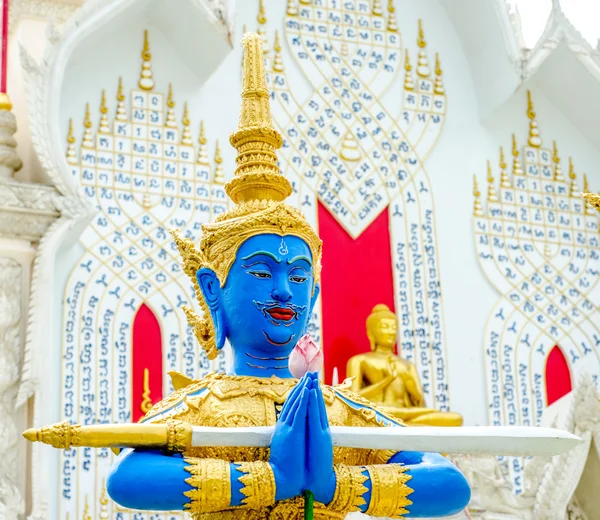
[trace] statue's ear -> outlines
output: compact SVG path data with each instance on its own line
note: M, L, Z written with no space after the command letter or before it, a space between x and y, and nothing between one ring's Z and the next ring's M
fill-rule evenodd
M210 269L205 267L198 270L196 274L200 289L211 314L212 320L215 328L216 346L219 350L223 348L227 334L225 315L222 305L222 292L219 280L215 273Z
M311 315L317 300L320 293L320 286L317 282L314 287L313 292L310 303L310 313Z

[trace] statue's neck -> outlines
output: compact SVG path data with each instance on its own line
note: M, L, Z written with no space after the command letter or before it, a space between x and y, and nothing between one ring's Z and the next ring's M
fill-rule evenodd
M394 346L390 347L385 347L378 345L377 344L373 350L374 353L385 355L395 355L395 348Z
M246 348L242 349L233 349L234 353L233 366L233 374L242 376L267 377L275 376L282 378L291 378L293 377L289 370L288 365L289 352L273 353L267 353Z

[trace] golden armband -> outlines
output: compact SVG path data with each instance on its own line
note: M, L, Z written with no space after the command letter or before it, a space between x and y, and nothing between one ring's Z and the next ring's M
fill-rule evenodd
M360 506L367 504L363 496L368 490L364 485L368 477L363 474L365 468L361 466L350 466L339 464L334 466L336 478L336 487L333 499L327 508L331 510L343 512L355 512L360 511Z
M264 461L256 461L252 462L245 462L239 463L238 471L244 474L238 479L244 486L240 491L245 497L242 501L244 506L253 509L260 509L274 504L276 488L274 474L270 464Z
M192 475L185 481L195 489L185 492L186 496L192 500L189 504L185 504L184 508L195 513L203 513L221 511L231 507L231 494L230 465L227 461L216 459L190 458L184 458L189 465L185 469Z
M404 514L408 513L407 506L413 503L406 497L414 491L405 484L412 477L406 473L408 468L400 464L387 464L383 465L365 466L369 474L372 489L370 502L366 514L378 517L382 517L401 518Z

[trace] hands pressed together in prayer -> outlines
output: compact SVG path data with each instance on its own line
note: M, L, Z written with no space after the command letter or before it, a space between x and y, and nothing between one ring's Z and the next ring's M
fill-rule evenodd
M283 407L276 426L270 450L270 460L276 480L276 499L281 500L301 495L305 491L313 491L316 501L327 504L334 498L336 479L333 467L333 445L322 392L319 384L318 373L308 372L291 391Z

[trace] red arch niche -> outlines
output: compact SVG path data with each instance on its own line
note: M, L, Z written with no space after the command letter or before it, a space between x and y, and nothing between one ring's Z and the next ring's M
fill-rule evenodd
M548 406L567 394L572 390L571 377L568 363L562 351L558 345L555 345L546 360L545 375L547 403Z
M160 325L152 310L144 302L136 312L133 323L132 346L132 421L138 421L144 414L142 403L147 408L150 403L155 403L162 399L163 376L162 357L162 338ZM147 369L146 377L144 374Z

